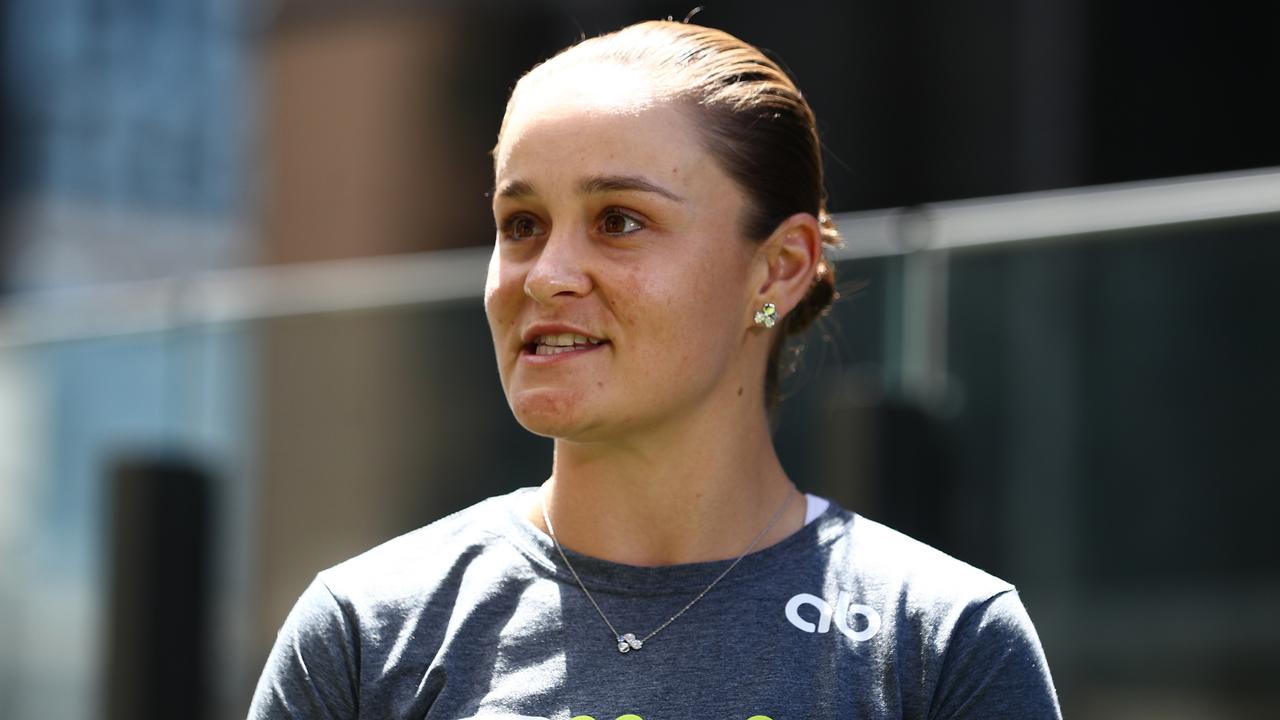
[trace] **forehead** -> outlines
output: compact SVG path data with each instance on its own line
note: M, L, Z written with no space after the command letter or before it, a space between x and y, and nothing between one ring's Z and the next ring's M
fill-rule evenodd
M676 102L662 95L652 81L636 70L618 65L576 67L526 79L513 97L495 153L495 176L499 180L511 175L546 174L570 168L607 171L666 168L664 175L686 166L702 164L709 160L689 114ZM591 164L610 167L582 167Z
M564 65L547 64L532 71L521 80L513 98L517 104L532 105L588 104L601 108L611 108L619 112L642 108L659 102L668 94L663 91L653 74L638 67L609 61L599 62L580 61Z

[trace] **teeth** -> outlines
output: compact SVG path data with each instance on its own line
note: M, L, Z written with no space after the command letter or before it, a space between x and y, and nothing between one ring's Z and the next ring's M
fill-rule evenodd
M575 351L575 347L571 346L556 346L539 344L536 348L536 355L552 355Z
M539 355L549 355L572 351L582 346L593 346L601 344L603 340L573 333L562 333L558 334L538 336L535 340L535 353Z
M535 341L538 346L571 347L575 345L596 345L601 344L602 340L585 336L580 334L568 333L560 333L562 334L538 336Z

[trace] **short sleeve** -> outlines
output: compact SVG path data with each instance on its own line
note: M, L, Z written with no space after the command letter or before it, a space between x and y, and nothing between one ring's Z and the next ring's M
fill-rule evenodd
M1016 591L1009 590L996 595L975 608L958 623L947 649L929 717L935 720L991 720L996 719L1043 720L1061 720L1061 713L1046 659L1035 629Z
M281 627L255 691L248 714L249 720L354 720L357 715L356 689L358 672L354 629L336 599L322 580L318 577L303 593Z

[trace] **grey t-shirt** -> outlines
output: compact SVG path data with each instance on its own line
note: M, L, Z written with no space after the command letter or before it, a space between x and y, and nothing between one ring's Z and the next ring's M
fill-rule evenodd
M749 555L696 605L637 651L620 654L614 637L568 572L549 538L516 513L517 498L533 487L473 506L320 573L299 600L280 631L253 698L249 718L414 719L793 720L908 718L1061 718L1047 663L1032 624L1013 586L836 504L784 541ZM728 561L651 568L628 566L570 553L575 568L619 631L642 637L672 616L728 566Z

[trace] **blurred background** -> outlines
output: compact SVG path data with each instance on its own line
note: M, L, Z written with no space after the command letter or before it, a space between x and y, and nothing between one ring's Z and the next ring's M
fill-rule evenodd
M667 2L506 1L0 0L0 719L241 718L279 623L315 571L491 494L543 480L551 446L516 426L501 394L479 296L492 232L489 156L508 91L523 70L579 37L693 9ZM790 381L777 435L784 462L803 489L825 494L1018 584L1043 639L1068 718L1268 718L1280 716L1280 556L1277 545L1280 310L1280 120L1275 109L1278 13L1272 6L1224 11L1219 4L1045 0L791 2L710 3L696 18L775 52L795 75L822 121L831 203L849 243L838 259L843 296Z

